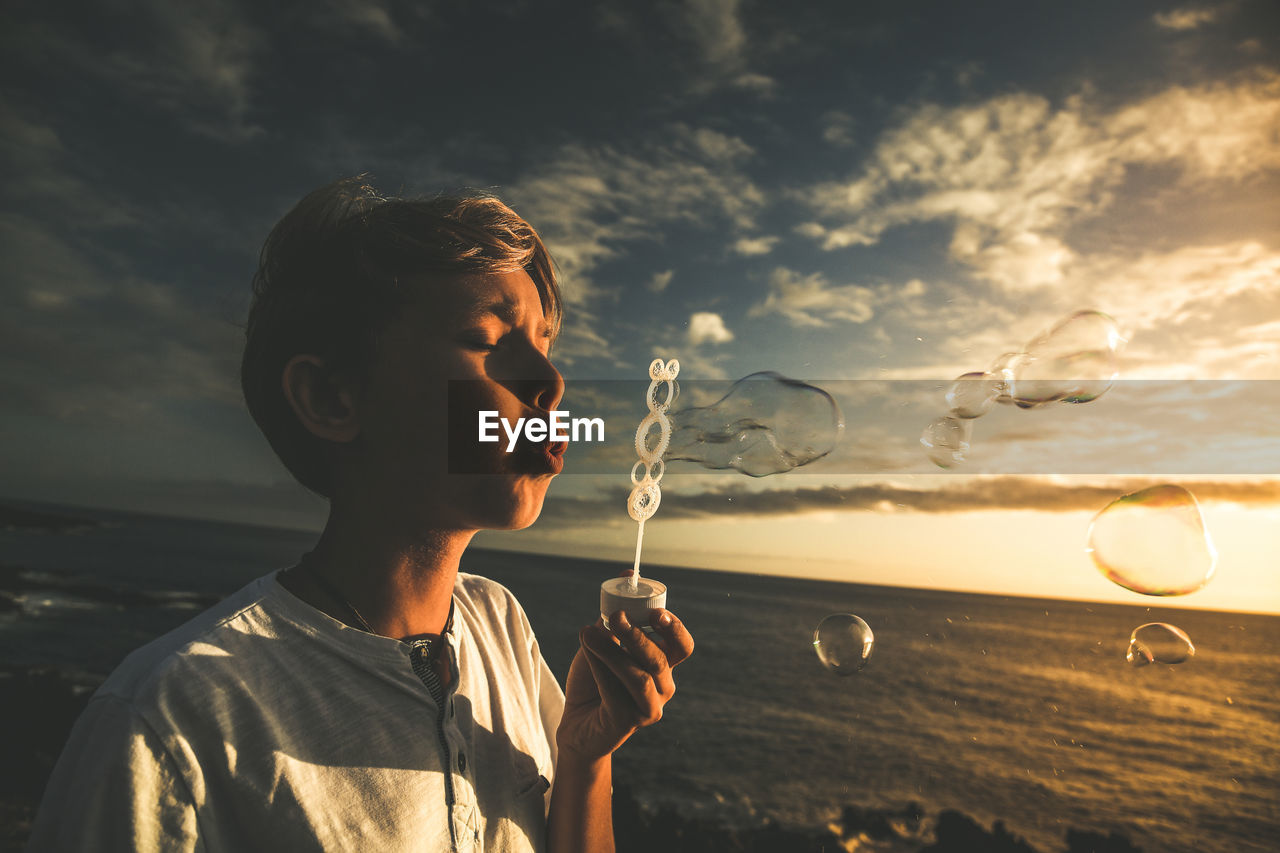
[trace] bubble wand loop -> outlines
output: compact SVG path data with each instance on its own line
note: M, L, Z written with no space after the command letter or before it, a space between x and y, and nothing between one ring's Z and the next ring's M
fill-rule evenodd
M671 440L671 426L667 411L678 395L678 385L674 382L679 372L679 361L674 359L664 363L662 359L655 359L648 368L651 382L646 395L646 403L649 411L636 430L635 447L639 460L632 468L630 478L634 487L628 499L628 513L638 524L636 550L633 570L627 584L629 590L636 593L640 580L640 565L645 521L654 515L661 503L661 491L659 483L666 470L662 458ZM658 442L651 450L648 446L648 435L656 424L659 430ZM665 384L666 390L665 399L658 400L659 389Z

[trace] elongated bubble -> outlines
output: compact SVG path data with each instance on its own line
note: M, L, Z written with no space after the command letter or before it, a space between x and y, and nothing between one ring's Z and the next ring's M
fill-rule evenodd
M821 388L771 372L759 372L736 381L727 394L711 406L690 408L672 412L673 434L664 459L692 461L711 469L735 469L756 478L784 472L820 459L832 450L843 429L843 417L834 398Z
M848 676L862 669L871 656L874 646L874 635L869 625L858 616L851 614L833 614L824 618L814 630L813 645L820 662L829 670L839 675Z
M1014 375L1009 394L1020 407L1029 408L1057 401L1080 403L1095 400L1109 389L1119 372L1119 353L1124 343L1114 319L1104 313L1088 310L1072 314L1026 345L1022 354L1011 365Z
M1167 623L1148 623L1138 627L1132 632L1126 656L1127 662L1134 666L1142 666L1153 663L1174 665L1182 663L1195 655L1195 648L1190 638L1182 629Z
M1217 554L1195 497L1181 486L1163 484L1123 496L1110 504L1096 515L1089 528L1086 550L1106 577L1121 586L1145 595L1162 596L1184 595L1198 590L1210 580L1216 568Z
M946 416L936 419L926 426L919 440L929 459L941 468L950 468L963 462L969 449L973 420Z

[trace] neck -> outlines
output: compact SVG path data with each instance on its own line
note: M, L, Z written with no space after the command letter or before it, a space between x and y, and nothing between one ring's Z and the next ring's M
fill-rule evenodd
M398 523L394 516L355 512L335 502L319 542L302 565L289 570L280 582L301 599L345 623L362 628L357 618L344 604L350 604L377 634L400 639L440 635L447 621L460 560L475 531L424 530L413 523ZM339 592L346 603L337 599L308 574L318 574Z

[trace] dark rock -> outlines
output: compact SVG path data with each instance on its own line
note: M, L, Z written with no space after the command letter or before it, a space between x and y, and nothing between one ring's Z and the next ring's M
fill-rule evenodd
M825 830L790 829L769 821L754 827L728 827L718 821L703 818L682 816L669 806L661 808L656 813L646 813L626 787L618 784L614 790L613 807L614 830L617 853L652 853L655 849L667 853L795 853L843 853L845 848L834 834Z
M940 813L936 823L934 844L922 848L921 853L1037 853L1033 848L1007 831L1001 821L996 821L990 831L985 830L971 818L953 810L946 810Z
M864 837L874 840L886 840L900 838L903 834L895 825L904 827L907 837L916 838L921 834L921 823L924 817L924 810L918 803L912 802L897 812L880 809L871 809L852 806L846 806L839 819L843 838L853 838Z

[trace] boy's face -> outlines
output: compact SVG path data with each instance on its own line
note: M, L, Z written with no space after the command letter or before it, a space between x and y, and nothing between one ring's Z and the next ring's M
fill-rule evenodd
M385 329L358 403L360 434L352 446L347 480L356 488L358 499L375 501L378 511L396 516L423 529L475 530L525 528L538 517L550 481L561 469L565 444L519 442L509 454L505 433L497 443L478 442L478 411L494 411L514 425L519 418L543 417L558 405L564 390L563 378L547 358L552 336L533 281L525 271L418 282L422 295Z

